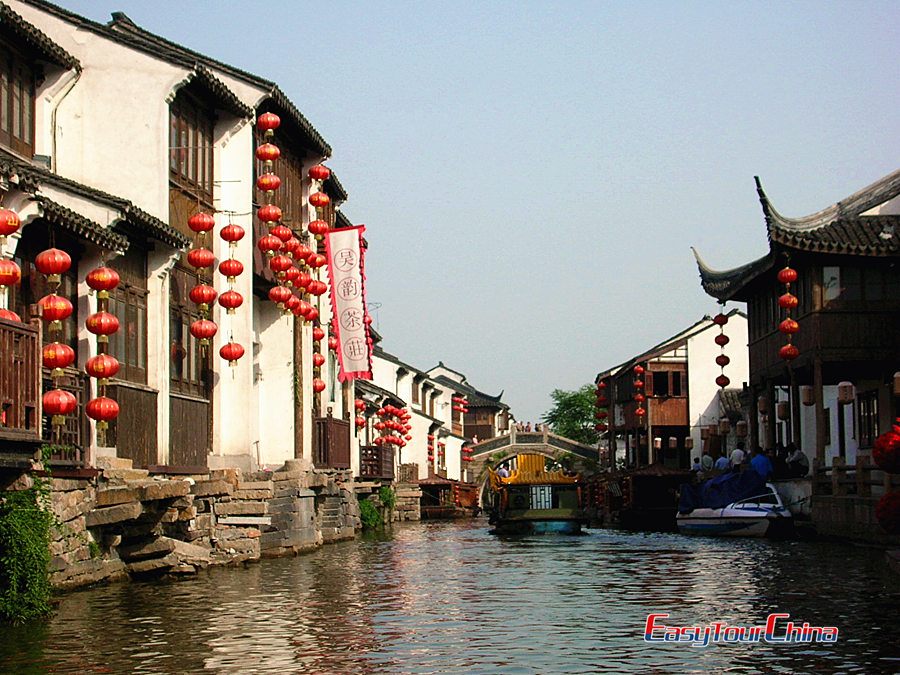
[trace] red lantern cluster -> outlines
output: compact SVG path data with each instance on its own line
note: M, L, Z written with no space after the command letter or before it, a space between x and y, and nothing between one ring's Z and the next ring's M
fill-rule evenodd
M876 465L887 473L900 473L900 417L895 422L891 429L878 437L875 442L872 454L872 458Z
M57 294L61 281L61 275L71 267L71 257L61 249L51 248L38 254L35 260L35 266L40 273L46 275L50 293L39 300L42 311L42 319L49 323L48 330L53 341L44 348L42 354L43 366L53 369L51 374L55 389L44 393L42 400L45 414L51 415L51 423L58 442L66 416L75 410L77 403L73 395L59 388L59 380L63 375L63 369L71 365L75 358L75 352L71 347L59 343L58 338L62 328L62 321L71 316L74 308L69 300Z
M215 219L213 215L203 212L199 212L188 218L188 226L197 235L194 248L188 254L188 263L195 268L198 281L205 275L210 273L203 271L207 268L212 268L215 263L214 253L206 247L206 233L212 230L215 225ZM189 293L190 300L197 305L201 318L193 322L190 327L190 331L193 337L198 340L204 353L212 338L216 333L218 328L214 322L208 318L211 304L216 301L217 293L213 287L204 283L198 283Z
M411 415L406 408L401 408L388 404L381 408L376 413L380 420L372 426L382 434L373 440L376 445L388 444L400 447L405 447L408 441L412 440L410 420Z
M463 462L469 462L473 461L472 452L473 452L472 448L468 446L464 446L462 449L462 456L461 458Z
M7 308L8 302L8 287L16 285L21 281L21 268L12 260L0 257L0 318L16 321L21 321L19 316ZM0 255L1 257L7 236L16 232L21 225L19 217L14 211L7 209L0 209Z
M798 277L797 271L787 266L778 272L778 281L785 285L785 293L778 298L778 305L785 311L786 317L779 325L779 331L787 337L787 344L779 349L779 357L786 361L791 361L799 355L798 349L791 343L793 334L799 330L799 324L791 316L791 310L796 308L798 304L798 299L790 293L791 285Z
M97 311L86 319L86 328L97 337L97 354L89 359L85 365L86 373L97 380L96 387L97 397L89 401L85 408L86 414L97 422L98 441L101 445L105 444L105 431L109 422L119 415L119 407L116 401L106 396L109 379L118 373L120 365L116 358L108 354L109 335L118 331L119 320L109 312L109 291L117 287L120 280L118 273L104 266L93 270L87 275L86 282L97 295Z
M609 429L608 422L608 406L609 400L606 394L607 386L605 382L602 381L597 383L597 387L595 391L596 397L595 406L597 410L595 414L596 422L594 426L595 430L599 432L605 432Z
M453 488L454 502L457 507L461 505L459 494L459 487L457 483L453 483Z
M642 405L645 400L643 393L644 385L642 377L646 371L641 365L637 365L632 369L635 377L634 384L634 399L637 404L637 406L634 412L639 419L643 419L646 414L646 410Z
M880 499L875 508L875 516L882 528L889 534L900 534L900 491L893 491L886 494Z
M221 238L229 244L230 257L219 264L219 272L226 277L229 289L218 296L219 305L226 309L226 313L230 315L236 313L236 309L243 304L243 296L233 288L237 278L243 271L243 264L234 257L238 242L243 238L245 233L244 228L236 224L229 222L219 233ZM243 346L235 342L230 334L228 342L221 347L219 351L220 356L227 361L231 367L235 367L238 361L245 353Z
M453 410L464 414L469 412L468 407L468 402L466 398L462 396L453 396L452 399L453 406L452 407Z
M720 348L720 353L716 358L716 363L720 368L720 375L716 377L715 381L716 385L723 389L730 384L730 380L724 373L724 369L730 362L729 357L724 353L725 347L730 341L729 337L724 333L724 328L728 321L728 317L724 311L724 302L722 302L722 309L713 319L713 323L719 327L719 332L715 338L715 342Z

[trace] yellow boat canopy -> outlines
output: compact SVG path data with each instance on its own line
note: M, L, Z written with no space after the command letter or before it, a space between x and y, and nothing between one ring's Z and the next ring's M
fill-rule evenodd
M555 471L549 472L545 470L546 456L537 454L517 454L516 459L517 468L511 472L510 476L505 478L498 475L494 469L490 469L491 489L498 490L505 485L540 484L572 484L580 481L580 474L568 475L562 471Z

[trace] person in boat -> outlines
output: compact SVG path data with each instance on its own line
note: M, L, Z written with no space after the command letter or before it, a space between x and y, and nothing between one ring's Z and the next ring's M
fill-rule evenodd
M702 471L706 472L712 470L714 466L714 463L713 459L706 450L702 450L702 455L700 460Z
M794 444L790 443L787 449L792 450L786 461L788 475L792 477L803 477L809 472L809 461L805 454L800 449L795 446L791 448Z
M501 477L502 478L507 478L511 475L509 471L505 465L502 465L497 471L497 475Z
M725 471L729 470L730 466L730 460L726 454L723 454L715 461L714 466L715 470L720 471Z
M758 473L765 480L769 480L773 473L773 467L771 462L765 453L758 447L753 450L753 455L750 461L750 468Z
M692 471L696 472L698 473L703 471L702 466L699 457L694 457L693 460Z
M745 458L744 445L742 441L738 441L735 448L730 455L730 463L733 471L740 471L741 466L743 463Z

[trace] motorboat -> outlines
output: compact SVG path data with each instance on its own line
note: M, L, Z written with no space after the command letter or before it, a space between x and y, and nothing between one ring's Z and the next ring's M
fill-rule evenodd
M786 535L793 529L793 518L791 512L784 504L774 485L766 481L752 469L739 473L722 474L699 485L684 484L681 489L676 524L680 533L690 534L757 537Z

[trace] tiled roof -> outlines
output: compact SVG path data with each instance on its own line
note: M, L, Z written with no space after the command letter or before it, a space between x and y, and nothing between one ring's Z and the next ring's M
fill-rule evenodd
M45 60L67 69L82 70L79 61L54 42L45 34L35 26L27 22L6 4L0 2L0 28L9 31L14 37L35 51Z
M720 389L719 394L719 401L722 411L726 417L735 422L740 420L744 417L740 399L741 389L732 388L730 389Z
M44 219L72 232L83 239L90 241L106 249L123 252L129 247L129 241L125 236L104 227L45 197L36 197L33 199L41 205Z
M125 221L143 231L153 238L176 249L187 248L192 241L186 236L159 219L145 212L128 200L107 193L58 175L14 155L0 147L0 175L8 177L15 175L19 178L19 187L30 192L37 192L42 184L48 184L62 189L70 193L82 196L118 209ZM118 244L111 248L121 248ZM53 201L45 198L49 204Z
M444 375L438 375L432 379L445 385L449 388L453 389L461 394L465 395L468 402L468 407L498 407L507 409L510 407L501 401L503 392L495 396L488 395L478 390L465 382L459 382ZM447 368L446 366L441 363L441 367Z
M335 229L353 227L353 223L349 219L342 211L336 209L335 214Z
M225 110L240 118L252 118L254 114L253 109L243 104L233 92L206 67L198 64L189 79L208 91L221 109Z
M332 171L328 179L324 180L324 190L331 198L335 202L339 203L347 200L348 194L338 179L334 171Z

